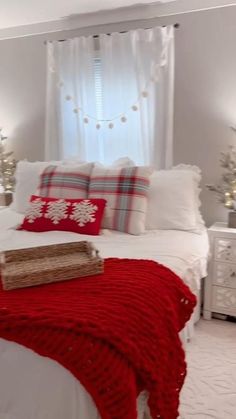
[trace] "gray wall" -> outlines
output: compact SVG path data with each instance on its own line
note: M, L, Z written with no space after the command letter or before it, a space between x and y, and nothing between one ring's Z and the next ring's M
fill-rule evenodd
M45 112L45 96L46 74L45 70L46 66L45 47L41 38L36 37L32 38L22 38L3 41L0 41L0 124L5 130L9 138L9 148L13 149L17 159L27 158L32 160L43 159L43 153L44 124Z
M236 121L236 6L226 8L185 14L147 21L136 21L90 28L82 30L21 38L0 41L0 124L5 128L9 138L9 148L14 150L17 159L27 158L31 160L43 159L43 146L45 115L46 63L46 50L43 41L47 39L60 39L67 36L120 30L138 27L145 27L156 24L180 22L181 26L176 32L176 70L174 148L174 164L185 163L198 165L202 169L203 177L202 209L204 217L208 224L217 220L225 220L228 212L217 202L214 195L204 188L205 183L217 182L220 174L219 159L219 152L226 149L228 144L236 144L236 135L228 127Z
M230 143L236 145L236 134L228 127L236 122L236 7L221 9L178 16L181 26L180 30L176 32L176 72L174 154L175 163L184 162L198 165L203 171L203 191L201 197L203 205L203 215L208 224L220 220L224 221L227 217L227 213L222 204L218 204L214 194L204 187L205 183L214 183L218 181L221 173L219 162L220 152L226 149Z

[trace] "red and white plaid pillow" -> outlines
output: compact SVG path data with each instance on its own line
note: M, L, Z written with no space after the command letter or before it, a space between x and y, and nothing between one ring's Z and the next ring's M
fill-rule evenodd
M46 197L76 199L84 199L88 197L88 193L90 177L93 166L93 163L87 163L82 165L74 166L61 165L59 166L51 165L45 168L40 177L40 183L36 194L42 197Z
M143 233L145 230L145 225L147 206L147 197L149 186L149 178L153 171L151 167L136 167L108 169L95 166L92 171L89 189L89 199L102 198L107 201L107 207L103 223L104 228L112 229L136 235Z
M54 230L65 231L69 231L81 234L94 235L98 235L100 230L101 223L106 203L105 199L66 199L46 198L34 195L31 198L31 199L22 224L18 229L36 232L41 232Z

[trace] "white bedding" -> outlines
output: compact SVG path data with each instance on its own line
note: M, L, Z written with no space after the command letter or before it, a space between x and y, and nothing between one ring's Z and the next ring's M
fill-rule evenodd
M44 358L17 344L0 339L0 419L99 419L99 415L90 396L81 385L68 371L52 360ZM206 275L208 248L208 237L205 229L201 234L179 231L167 230L149 231L141 236L133 236L122 233L104 230L101 236L96 237L86 236L79 236L74 233L49 232L43 233L34 233L22 231L17 231L13 228L22 221L23 216L7 208L0 212L0 250L18 248L63 242L67 241L88 240L92 241L99 250L102 257L121 257L151 259L158 261L171 269L185 281L196 294L200 287L200 280ZM143 418L145 406L145 398L143 394L138 400L139 419Z

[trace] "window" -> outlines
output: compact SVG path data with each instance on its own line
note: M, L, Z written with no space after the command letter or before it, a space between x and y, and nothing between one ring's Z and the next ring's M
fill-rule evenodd
M95 57L94 60L94 77L95 91L96 105L96 109L97 119L103 119L103 100L102 81L102 65L101 58L99 57Z
M48 68L46 154L48 159L75 157L81 160L96 161L108 164L121 157L128 156L137 164L154 164L159 167L165 162L171 160L171 150L165 155L166 148L171 144L172 128L173 80L174 73L173 64L173 28L154 28L148 31L138 30L122 34L115 33L110 36L103 35L94 40L93 36L70 39L65 42L52 43L48 45ZM164 53L166 60L162 60Z

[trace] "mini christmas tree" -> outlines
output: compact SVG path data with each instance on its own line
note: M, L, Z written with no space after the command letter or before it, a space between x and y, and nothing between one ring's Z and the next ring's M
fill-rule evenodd
M12 192L14 188L14 184L15 182L14 178L14 174L16 166L16 160L9 157L12 156L13 152L6 152L5 149L5 140L8 138L3 135L2 130L0 127L0 187L3 191L4 192Z
M234 146L229 146L229 150L225 153L221 153L220 164L223 169L222 178L218 185L206 185L209 190L216 193L220 202L224 204L226 208L231 209L236 209L236 150Z

